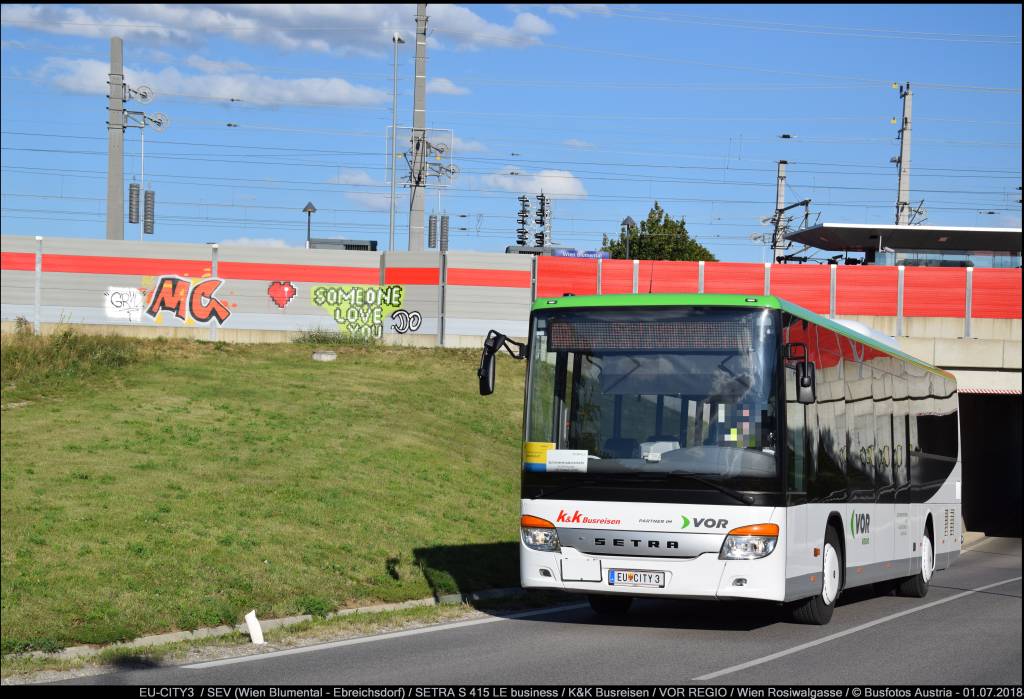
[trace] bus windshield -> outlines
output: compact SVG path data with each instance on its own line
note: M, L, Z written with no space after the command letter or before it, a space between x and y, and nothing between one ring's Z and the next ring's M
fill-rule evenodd
M532 480L561 472L587 473L590 480L607 477L619 486L632 474L638 484L662 476L666 481L696 476L751 490L777 490L780 479L776 449L777 320L772 310L719 307L674 307L670 308L592 309L536 313L533 324L528 388L524 464Z

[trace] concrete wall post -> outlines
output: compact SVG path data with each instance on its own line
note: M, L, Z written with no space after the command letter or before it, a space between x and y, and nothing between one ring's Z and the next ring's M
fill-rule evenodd
M211 276L214 278L218 278L218 268L219 246L217 243L211 244ZM209 339L215 342L218 338L218 321L211 319L209 323Z
M34 329L34 333L38 335L41 331L41 300L42 278L42 256L43 236L35 236L36 246L35 258L34 293L34 318L33 323Z
M898 273L897 304L896 336L903 336L904 302L905 267L902 264L897 267Z
M837 265L833 264L830 264L830 279L829 302L829 317L834 319L836 315L836 300L837 278Z
M965 301L964 338L970 338L972 330L971 327L973 284L973 267L966 267Z

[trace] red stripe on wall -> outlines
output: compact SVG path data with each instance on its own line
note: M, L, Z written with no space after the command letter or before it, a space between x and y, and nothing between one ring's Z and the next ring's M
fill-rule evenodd
M191 260L117 257L51 254L44 254L42 261L42 272L120 275L145 275L149 276L172 275L198 277L210 274L211 260Z
M523 270L475 269L455 269L449 268L447 272L447 282L452 285L492 287L519 288L530 289L531 285L532 272Z
M665 261L641 261L640 266L640 280L638 291L642 293L697 293L699 278L699 264L695 262Z
M633 264L632 260L606 259L601 262L601 294L628 294L633 292Z
M10 252L6 253L0 253L0 269L11 271L34 271L35 267L35 253L19 253Z
M539 256L538 264L537 297L557 297L567 293L578 295L591 295L597 293L597 259L584 259L562 258L550 256Z
M756 295L764 295L764 265L756 263L739 263L717 262L719 263L705 263L704 293L738 293Z
M439 268L390 268L385 270L385 284L413 285L435 285L439 284Z
M962 268L929 268L907 267L904 271L904 317L952 317L963 318L965 314L966 300L966 270Z
M898 308L898 269L894 267L884 267L838 266L837 270L836 295L836 315L861 315L896 316Z
M972 291L972 306L971 315L975 318L1022 318L1022 272L1018 269L991 269L975 268L973 272Z
M777 296L819 314L828 314L829 308L830 270L828 265L776 265L771 266L770 279L770 289L771 295Z
M225 279L250 280L262 281L267 280L298 282L316 282L342 284L360 284L377 285L379 281L379 268L338 267L332 266L276 264L270 263L228 262L218 262L218 276Z

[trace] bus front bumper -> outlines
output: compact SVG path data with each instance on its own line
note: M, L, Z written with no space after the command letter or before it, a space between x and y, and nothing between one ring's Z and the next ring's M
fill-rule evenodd
M720 560L717 553L707 553L691 558L596 556L581 553L572 548L563 548L558 552L540 552L520 544L520 575L522 588L553 589L577 593L680 598L715 599L741 599L783 601L785 597L785 552L781 544L765 558L750 560ZM633 584L622 577L640 580L641 584ZM638 576L627 573L649 573ZM625 576L615 573L626 572Z

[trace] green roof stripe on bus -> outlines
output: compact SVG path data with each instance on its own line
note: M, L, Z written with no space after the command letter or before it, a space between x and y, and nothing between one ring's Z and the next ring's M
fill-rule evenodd
M952 374L888 345L793 303L772 295L716 294L680 294L653 293L649 294L617 294L555 297L535 299L532 311L563 309L648 307L657 306L697 306L751 308L767 308L785 311L879 350L916 364L932 372L956 381Z

